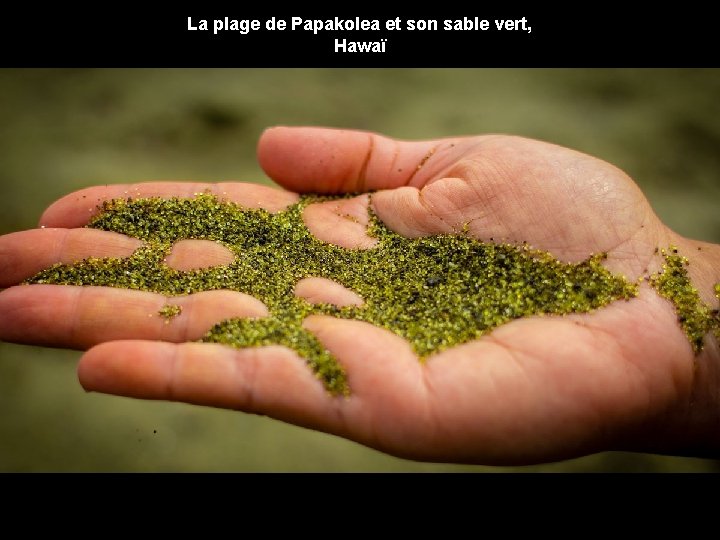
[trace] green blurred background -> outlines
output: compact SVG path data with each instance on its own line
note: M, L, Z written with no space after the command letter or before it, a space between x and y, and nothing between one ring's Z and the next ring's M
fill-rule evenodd
M374 130L399 138L423 138L492 132L512 133L547 140L598 156L619 166L636 179L663 220L680 234L720 243L720 70L579 69L435 70L262 69L258 70L153 69L39 70L0 70L0 234L34 227L44 207L67 192L92 185L150 180L249 181L269 183L255 161L255 144L263 128L276 124L306 124ZM141 401L82 392L74 371L80 353L0 343L0 471L720 471L720 461L612 452L541 466L509 468L427 464L397 459L338 438L243 413L171 403Z

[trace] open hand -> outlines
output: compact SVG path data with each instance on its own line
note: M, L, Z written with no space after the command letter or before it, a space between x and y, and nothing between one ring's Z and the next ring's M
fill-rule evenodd
M269 176L291 192L241 182L217 184L159 183L88 188L59 199L41 216L41 228L0 237L0 288L0 338L6 341L88 349L79 365L79 378L85 389L140 398L174 400L257 413L342 436L395 455L422 460L493 464L523 464L574 457L602 450L631 450L698 455L716 453L720 444L720 406L716 397L720 378L718 344L708 336L703 353L695 357L670 304L643 281L637 299L615 303L590 314L518 319L481 338L439 353L420 363L404 339L367 323L313 315L303 323L345 367L352 393L349 397L331 396L294 351L278 346L237 350L217 344L192 343L223 318L265 316L267 308L254 298L228 291L212 291L173 299L184 311L171 325L146 315L161 308L167 299L155 293L95 287L16 284L56 262L74 262L89 256L129 256L142 242L119 234L83 228L102 200L120 197L187 196L207 190L244 205L277 211L298 200L296 192L374 192L371 203L378 217L395 232L411 237L466 231L479 240L529 244L567 262L579 262L593 253L608 252L607 268L632 280L658 270L662 262L655 249L675 245L691 259L690 272L705 302L713 302L712 283L720 282L720 247L680 238L661 223L634 182L611 164L565 148L523 138L495 135L404 143L369 133L315 128L273 128L264 133L257 147L260 163ZM373 249L365 232L367 196L308 206L303 219L317 237L343 246ZM175 248L168 263L180 269L229 262L223 249L188 240ZM340 304L354 301L353 292L309 281L303 296Z

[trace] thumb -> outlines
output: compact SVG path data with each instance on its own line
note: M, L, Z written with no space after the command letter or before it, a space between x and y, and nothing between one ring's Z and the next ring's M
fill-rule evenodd
M454 150L456 138L430 141L400 141L369 132L312 127L274 127L268 129L261 135L257 150L259 163L268 176L287 189L298 192L318 192L325 193L362 192L408 185L422 185L439 174L450 166L457 154Z

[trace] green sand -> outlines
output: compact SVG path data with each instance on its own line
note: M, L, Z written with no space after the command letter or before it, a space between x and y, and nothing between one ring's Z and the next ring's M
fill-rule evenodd
M276 214L240 206L203 193L192 199L120 199L104 202L101 212L87 226L122 233L146 241L130 258L90 258L72 265L55 264L25 282L105 286L151 291L171 296L225 288L251 295L266 304L271 314L266 318L229 319L214 326L201 340L239 347L284 344L299 353L332 394L347 394L349 390L342 366L301 323L311 313L370 322L407 339L421 360L433 353L477 338L514 319L534 315L590 312L619 299L629 300L637 295L639 286L609 272L601 263L606 254L597 254L578 264L564 264L546 253L512 245L480 242L462 234L408 239L391 231L371 213L368 233L379 240L373 249L346 249L317 240L302 222L303 207L331 197L303 196L299 202ZM217 241L237 255L232 264L190 271L178 271L163 263L174 243L185 238ZM329 304L312 304L294 295L294 286L305 277L331 278L364 298L364 306L339 307Z
M168 304L162 307L158 312L159 315L164 318L166 323L169 323L173 319L178 316L182 313L182 307L177 305Z
M665 260L662 271L649 277L649 282L661 296L671 301L675 308L678 317L678 321L686 334L696 354L703 349L704 336L712 331L716 338L720 341L720 317L717 309L713 309L701 300L697 289L692 285L686 268L689 264L688 258L678 255L677 248L671 247L667 250L663 249L661 253ZM716 284L714 288L716 296L720 299L720 284Z
M343 368L313 335L302 327L302 321L312 313L365 321L387 329L408 340L420 358L479 337L512 320L530 315L585 313L619 299L631 299L638 294L638 287L600 265L606 254L597 254L578 264L563 264L546 253L512 245L480 242L462 234L409 239L392 232L371 212L368 233L379 241L373 249L345 249L316 239L302 222L302 211L308 204L334 198L309 195L277 215L223 201L203 193L192 199L120 199L104 202L101 213L91 220L89 227L122 233L146 241L130 258L90 258L72 265L57 264L25 281L31 283L108 286L157 292L171 296L220 289L234 290L254 296L268 306L270 317L231 319L216 324L201 341L222 343L239 348L274 344L285 345L301 355L331 393L349 393ZM702 350L704 336L711 331L720 339L720 314L701 300L687 273L688 260L671 248L661 252L665 260L662 271L647 278L651 285L675 306L679 321L696 354ZM232 264L190 271L178 271L163 263L174 243L185 238L217 241L237 255ZM329 278L360 294L365 305L340 307L330 304L312 304L294 295L295 285L305 277ZM181 306L167 305L157 312L169 322L181 313ZM714 290L720 300L720 283Z

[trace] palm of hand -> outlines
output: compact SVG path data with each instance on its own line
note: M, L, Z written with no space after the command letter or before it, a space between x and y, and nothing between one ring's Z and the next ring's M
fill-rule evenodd
M255 412L347 437L389 452L413 458L492 463L563 458L627 443L635 427L662 416L665 407L690 386L691 368L683 361L683 343L665 330L674 324L672 311L645 286L636 300L616 303L593 314L523 319L507 324L481 339L441 352L421 364L406 342L388 331L361 322L314 315L304 323L344 365L353 394L347 399L330 397L294 353L282 347L236 350L216 345L190 343L172 344L149 340L186 341L224 317L262 314L262 307L250 298L224 303L223 292L206 293L186 302L182 327L147 319L148 305L163 301L150 293L36 286L10 289L0 295L4 339L93 348L82 359L79 374L86 388L138 397L178 400ZM646 272L656 246L665 244L668 235L632 182L613 166L565 149L517 138L491 137L402 144L364 134L309 131L303 138L281 129L266 134L259 149L261 163L271 176L291 189L315 191L378 191L371 200L376 213L392 230L413 237L467 229L477 239L528 243L566 261L578 261L601 251L609 252L608 267L633 279ZM18 280L56 260L71 259L104 241L109 252L134 250L136 241L84 229L71 232L52 230L10 234L5 249L19 261L8 279ZM340 212L319 207L305 218L311 230L324 239L348 246L366 243L363 224L344 219ZM61 200L46 213L43 222L52 227L78 227L87 220L87 202L77 194ZM239 185L221 187L240 202L256 201L275 210L294 200L294 195ZM179 195L198 191L198 185L151 185L140 188L143 195ZM222 255L191 250L176 254L180 268L186 258L211 262ZM85 192L89 200L121 195L123 187ZM346 204L342 212L363 216L363 198ZM122 310L128 323L119 328L107 322ZM28 244L28 234L36 248L18 255L19 244ZM332 300L343 301L346 293L338 290ZM322 156L314 162L303 161L308 156Z

